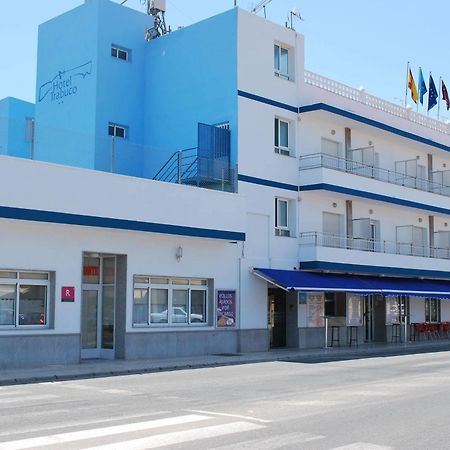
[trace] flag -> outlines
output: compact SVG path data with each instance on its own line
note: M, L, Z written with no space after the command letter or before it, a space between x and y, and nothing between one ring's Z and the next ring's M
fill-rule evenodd
M438 93L433 79L431 74L430 72L429 85L428 108L428 111L432 109L437 103Z
M423 69L419 68L419 72L418 87L420 99L420 103L423 105L423 101L424 95L428 92L427 89L423 76L422 70Z
M445 84L443 80L442 81L442 98L446 103L446 109L449 110L450 108L450 100L448 92Z
M419 96L411 69L409 69L408 83L408 87L411 91L411 97L413 101L417 104Z

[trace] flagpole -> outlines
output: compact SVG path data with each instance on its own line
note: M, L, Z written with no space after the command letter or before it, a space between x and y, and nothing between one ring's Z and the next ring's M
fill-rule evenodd
M420 84L420 75L421 67L419 67L418 84L418 88L419 98L416 104L416 112L418 113L420 98L420 93L421 89Z
M408 89L409 73L410 67L410 63L408 60L407 65L406 81L405 98L404 106L406 109L407 103Z
M439 84L438 101L438 110L437 117L438 121L440 117L440 107L441 97L440 99L442 88L442 77L440 77Z
M429 105L430 99L431 87L430 89L431 81L431 70L429 73L429 90L428 95L427 112L427 116L429 117L430 108Z

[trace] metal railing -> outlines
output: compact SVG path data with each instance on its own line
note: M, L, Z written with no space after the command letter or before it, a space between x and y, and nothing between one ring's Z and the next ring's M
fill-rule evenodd
M321 247L336 248L369 252L424 257L431 258L450 259L450 248L431 248L428 246L423 246L408 242L406 243L392 241L361 238L346 236L342 236L319 232L304 232L299 234L299 244L303 247L309 246L316 247Z
M403 118L412 122L441 133L450 134L450 124L424 115L414 111L410 108L399 105L369 94L363 89L358 89L328 78L305 69L304 75L305 83L318 88L322 89L353 101L355 101L381 111L385 112L394 116Z
M320 168L327 168L378 180L392 184L409 187L446 196L450 196L450 186L445 185L425 179L419 178L382 168L372 166L362 163L322 153L316 153L299 157L299 170L306 170Z

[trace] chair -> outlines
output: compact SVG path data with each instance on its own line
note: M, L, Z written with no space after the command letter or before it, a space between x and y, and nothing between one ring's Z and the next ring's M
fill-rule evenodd
M397 323L393 323L391 329L391 342L400 342L401 334L400 324Z
M347 336L348 346L351 347L353 343L357 343L355 344L358 345L358 327L356 326L350 326L348 327L347 328Z

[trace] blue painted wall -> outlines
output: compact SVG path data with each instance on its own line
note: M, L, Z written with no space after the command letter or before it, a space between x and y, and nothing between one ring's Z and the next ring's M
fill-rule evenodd
M146 146L144 175L152 177L174 151L197 146L197 123L215 124L230 121L231 135L231 163L236 164L237 144L237 8L226 12L147 43L146 56L145 105L145 142Z
M0 101L0 154L5 154L11 156L29 158L32 150L31 135L27 129L27 119L33 119L35 114L35 109L33 104L12 97L8 97Z

